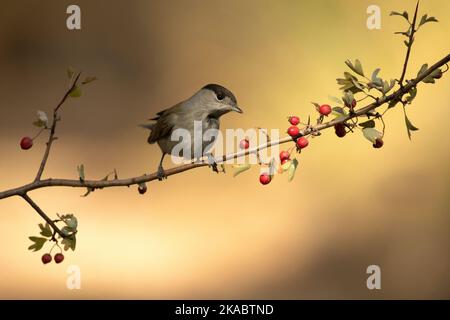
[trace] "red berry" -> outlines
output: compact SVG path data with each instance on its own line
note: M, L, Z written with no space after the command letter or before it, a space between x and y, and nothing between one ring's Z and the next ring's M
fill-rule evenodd
M271 179L270 175L268 173L264 173L260 175L259 179L261 184L266 185L269 183L270 183Z
M319 112L321 115L328 116L331 112L332 110L330 105L324 104L319 107Z
M285 151L281 151L279 156L281 161L285 160L290 158L290 156L289 152Z
M281 165L285 164L287 162L291 160L289 159L282 159L281 161Z
M345 126L343 123L339 123L334 126L335 132L336 135L341 138L345 136L346 135L346 131Z
M353 99L352 102L352 108L355 108L357 103L355 99Z
M145 183L141 183L143 184L139 184L138 188L138 192L142 195L146 193L147 189L147 187Z
M47 264L51 262L52 260L52 256L48 253L47 253L43 255L41 259L43 263L43 264Z
M61 253L57 253L54 257L54 259L55 263L59 264L60 263L64 260L64 255Z
M298 135L299 133L299 128L297 126L293 125L294 126L289 127L287 131L288 134L292 137L294 137Z
M301 137L297 139L296 144L298 148L302 149L308 146L309 142L308 141L305 137Z
M26 137L22 138L22 139L20 143L21 149L26 150L30 149L33 145L33 140L29 137Z
M382 147L384 143L382 139L381 138L377 138L373 144L373 147L376 148L380 148Z
M290 116L289 119L290 124L296 126L294 125L298 125L300 122L300 118L296 116Z
M248 139L245 139L241 140L239 145L241 149L248 149L249 147L249 141Z

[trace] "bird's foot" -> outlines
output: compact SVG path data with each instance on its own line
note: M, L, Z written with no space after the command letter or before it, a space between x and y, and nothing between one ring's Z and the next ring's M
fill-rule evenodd
M211 153L207 153L209 154L206 154L208 163L208 166L212 168L213 172L219 173L218 167L214 157Z
M157 172L157 177L159 181L162 181L163 179L167 179L167 176L162 166L159 166Z

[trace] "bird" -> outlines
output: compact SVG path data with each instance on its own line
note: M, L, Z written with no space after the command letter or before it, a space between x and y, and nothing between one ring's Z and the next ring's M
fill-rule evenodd
M194 129L199 129L194 126L195 120L201 123L202 136L209 129L214 129L218 130L220 126L220 117L230 112L244 113L238 105L235 95L229 90L223 86L211 83L204 86L189 98L168 108L156 113L156 116L147 120L152 120L152 123L139 125L150 130L150 132L147 142L151 144L157 143L161 149L162 153L157 172L157 176L159 180L167 178L163 166L163 161L166 154L171 154L175 146L180 143L178 139L172 139L172 133L178 129L184 129L191 135L190 144L190 154L184 154L181 150L180 155L186 159L192 159L199 154L199 144L195 143L194 134ZM212 136L209 142L202 138L200 155L208 157L209 165L218 173L217 165L209 151L215 142L216 137Z

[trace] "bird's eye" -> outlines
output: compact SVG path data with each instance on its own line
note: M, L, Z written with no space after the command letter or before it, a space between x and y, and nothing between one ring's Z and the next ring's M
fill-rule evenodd
M217 93L217 99L219 100L223 100L225 96L224 95L223 93Z

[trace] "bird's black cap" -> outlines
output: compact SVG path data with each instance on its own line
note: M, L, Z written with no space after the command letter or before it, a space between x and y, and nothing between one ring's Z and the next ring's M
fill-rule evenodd
M237 102L236 98L233 93L224 87L220 85L216 84L209 84L205 86L201 89L207 89L213 91L220 100L221 100L226 97L229 97L234 103L238 103Z

